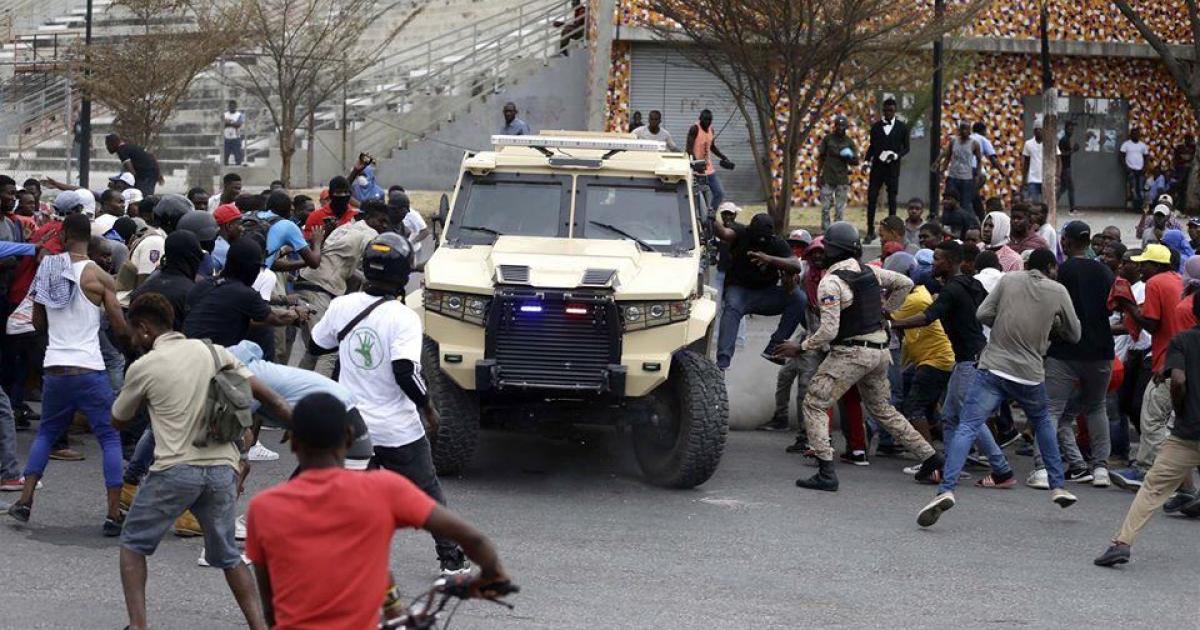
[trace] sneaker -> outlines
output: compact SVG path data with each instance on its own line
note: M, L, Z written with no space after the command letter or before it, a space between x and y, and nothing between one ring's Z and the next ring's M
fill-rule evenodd
M1118 542L1114 542L1105 552L1094 560L1095 566L1110 567L1120 564L1128 563L1130 559L1130 546L1126 544Z
M205 548L202 545L200 554L197 563L198 566L205 567L209 567L211 566L206 559ZM243 553L241 556L242 562L247 565L251 565L252 563L248 557Z
M1079 483L1088 483L1092 482L1094 478L1092 472L1086 469L1082 469L1078 470L1070 471L1066 474L1066 480Z
M246 523L246 517L245 514L238 516L235 522L235 540L242 541L246 540L247 536Z
M844 453L839 456L841 461L852 465L861 466L868 466L869 462L865 451L857 450Z
M935 485L940 484L943 478L942 472L945 462L943 457L935 452L934 454L922 462L914 476L914 480L918 483L930 485Z
M1191 501L1184 505L1179 509L1179 513L1185 516L1192 518L1200 517L1200 495L1194 496Z
M1051 500L1061 508L1067 508L1077 502L1077 497L1068 491L1060 488L1051 491Z
M50 459L62 461L80 461L85 460L85 456L81 453L71 448L55 449L49 455Z
M929 527L935 524L939 519L942 513L954 507L956 502L953 493L947 492L938 495L919 512L917 521L920 527Z
M120 508L125 511L129 510L136 496L139 486L125 482L127 483L123 483L119 499Z
M440 571L441 575L445 576L466 574L470 573L472 567L471 563L460 550L455 549L455 552L439 559Z
M1001 434L996 437L996 441L1000 448L1004 449L1012 445L1021 439L1021 433L1013 429L1011 432L1005 434Z
M25 478L23 476L16 479L4 480L0 481L0 491L14 491L18 492L23 490L25 482ZM36 489L43 489L43 483L40 479L36 485Z
M1163 504L1163 511L1168 514L1178 513L1184 507L1196 499L1196 495L1184 490L1178 490Z
M261 442L256 442L249 450L246 457L250 461L275 461L279 459L279 454L262 445Z
M203 531L198 521L190 510L180 515L175 521L172 530L174 534L179 537L193 537L203 535Z
M27 523L30 519L31 515L31 505L20 503L15 503L8 507L7 514L10 516L23 523Z
M120 517L116 519L109 517L105 519L105 520L102 526L102 533L104 537L108 537L110 538L119 536L122 531L123 523L124 519Z
M907 475L916 475L919 470L920 470L921 466L920 464L913 464L915 465L908 466L902 469L902 472Z
M760 356L770 362L781 366L786 363L786 359L777 357L775 356L776 350L780 343L775 341L770 341Z
M1092 483L1093 487L1103 488L1111 486L1111 480L1107 468L1103 467L1097 467L1093 472L1093 476Z
M1048 480L1048 475L1046 469L1036 469L1028 477L1026 481L1027 486L1037 489L1047 490L1050 488Z
M761 431L768 431L775 432L786 431L790 428L788 423L788 419L785 415L784 417L775 417L765 424L759 426L756 430Z
M1141 487L1146 474L1135 468L1129 468L1121 470L1114 471L1110 474L1111 480L1114 484L1120 488L1136 492Z

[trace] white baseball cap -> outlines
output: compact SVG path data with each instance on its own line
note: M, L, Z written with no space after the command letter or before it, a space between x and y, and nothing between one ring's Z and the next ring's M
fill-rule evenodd
M718 211L721 213L728 213L737 214L740 212L740 208L730 201L723 201L718 207Z
M135 179L133 174L129 172L123 172L119 174L111 177L108 180L111 182L121 181L130 187L135 187Z
M1170 206L1164 203L1160 203L1154 207L1153 212L1155 214L1160 214L1169 216L1171 214L1171 210Z

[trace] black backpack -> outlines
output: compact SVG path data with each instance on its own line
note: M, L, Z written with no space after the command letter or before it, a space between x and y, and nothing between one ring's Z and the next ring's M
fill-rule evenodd
M267 234L272 226L283 218L273 213L270 219L260 217L258 212L253 212L242 219L244 228L243 238L247 237L256 241L265 253L265 259L269 258L279 251L267 251Z

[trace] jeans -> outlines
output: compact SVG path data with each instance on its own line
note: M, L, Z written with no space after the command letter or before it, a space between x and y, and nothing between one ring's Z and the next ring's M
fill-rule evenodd
M724 200L726 195L720 180L715 172L706 176L706 179L710 194L709 199L710 208L716 210Z
M1112 372L1112 360L1062 360L1048 356L1045 360L1045 385L1049 402L1048 411L1051 419L1057 422L1059 443L1067 459L1069 470L1080 470L1106 466L1111 449L1106 404L1106 395ZM1086 415L1091 448L1091 465L1084 460L1076 442L1074 429L1076 417L1080 412ZM1041 455L1035 444L1035 468L1041 468Z
M831 223L831 208L833 212L833 221L843 221L845 209L848 201L849 185L828 186L823 184L820 189L819 197L821 205L821 214L822 230L828 230ZM869 229L873 231L874 227L872 225Z
M227 139L226 138L223 143L222 165L227 165L229 156L233 156L235 159L234 163L241 166L244 162L244 158L243 139L239 138Z
M1064 488L1064 473L1054 426L1049 417L1045 384L1025 385L999 377L981 368L976 373L971 386L972 396L967 400L960 417L960 424L947 444L944 478L939 488L939 493L952 492L955 488L967 455L978 434L985 432L984 424L991 413L1006 399L1014 400L1021 406L1034 430L1036 439L1045 459L1050 488L1059 489Z
M1133 210L1137 211L1141 211L1145 203L1144 192L1146 180L1144 170L1137 170L1127 169L1127 183L1130 189Z
M416 441L399 447L374 446L374 455L368 467L372 469L385 469L404 476L439 504L445 506L446 502L432 462L431 448L427 438L423 437ZM461 552L453 541L435 536L434 540L438 559L453 558Z
M778 285L761 289L753 289L731 284L725 287L718 339L717 364L722 369L728 368L735 350L738 330L743 317L748 314L767 315L782 315L778 327L771 337L772 344L782 342L790 338L798 326L804 324L807 298L802 288L797 287L789 291Z
M943 436L947 459L950 455L950 449L959 426L968 391L975 381L978 370L974 361L963 361L955 364L946 387L946 397L942 412ZM991 432L985 427L978 431L974 442L976 447L987 459L994 475L1008 475L1012 469L1006 457ZM962 455L964 460L970 449L969 443L966 451ZM990 415L993 411L989 410L986 415ZM996 404L1003 404L1003 399Z
M1064 193L1068 194L1069 210L1074 211L1076 207L1075 188L1073 180L1072 172L1070 168L1066 168L1062 172L1060 180L1060 188L1057 195L1061 198L1062 194Z
M37 434L32 445L24 474L43 476L52 446L58 437L66 432L76 411L84 413L94 435L101 446L104 479L106 488L120 487L122 483L122 457L119 434L112 425L110 412L114 395L106 375L98 370L81 374L64 375L47 373L43 380L43 411Z
M190 509L202 527L205 558L212 567L227 569L235 567L241 562L241 554L235 541L238 471L229 465L201 466L180 464L164 470L151 472L140 487L126 517L121 534L121 546L143 556L151 556L177 518Z
M110 326L105 319L99 334L99 342L108 380L114 392L118 392L123 388L126 363L124 354L118 349L109 337Z
M1026 183L1023 189L1023 200L1029 203L1037 203L1042 201L1043 191L1043 184L1039 182L1035 183Z
M974 214L975 183L974 179L963 179L948 177L946 183L947 192L953 191L957 194L960 207L969 214Z
M132 455L129 459L123 477L123 482L132 485L139 485L147 473L154 460L155 439L151 429L147 428L138 440Z
M15 420L8 396L0 389L0 480L12 480L20 478L20 469L16 451L17 442Z

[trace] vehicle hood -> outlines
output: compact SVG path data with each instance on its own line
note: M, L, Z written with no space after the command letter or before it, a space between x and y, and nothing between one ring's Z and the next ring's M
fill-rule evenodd
M430 288L474 293L491 294L500 276L497 271L501 266L529 268L528 285L537 288L572 289L580 286L585 272L591 269L610 269L616 271L616 293L618 299L684 299L694 293L698 275L698 258L695 254L681 257L641 251L634 242L621 240L573 239L501 236L490 246L477 245L464 248L440 247L425 266L425 285Z

